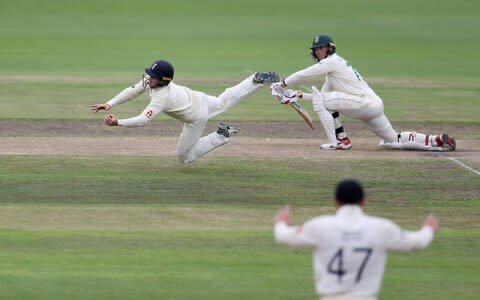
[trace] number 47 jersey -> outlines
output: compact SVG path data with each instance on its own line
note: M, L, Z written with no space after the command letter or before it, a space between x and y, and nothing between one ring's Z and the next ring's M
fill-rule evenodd
M431 241L433 237L433 231L427 226L418 231L405 231L387 219L369 216L363 213L362 208L357 205L343 205L337 210L336 214L317 217L308 221L302 226L289 226L284 223L277 223L275 227L275 237L277 242L294 247L313 247L313 262L315 289L320 296L336 295L366 297L375 297L379 293L388 251L399 251L406 252L426 247Z

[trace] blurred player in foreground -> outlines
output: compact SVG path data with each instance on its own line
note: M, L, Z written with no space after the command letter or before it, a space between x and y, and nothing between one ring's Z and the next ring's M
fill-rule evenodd
M336 53L336 46L332 38L327 35L319 35L314 38L311 48L311 54L318 63L292 74L280 82L272 84L272 94L280 99L282 104L287 104L299 98L312 101L314 110L318 115L328 138L329 142L321 145L321 149L328 150L347 150L353 147L345 131L339 117L339 112L349 117L363 121L369 129L383 139L379 146L394 149L421 150L432 151L455 151L456 143L454 138L445 133L438 135L432 135L413 132L396 132L384 114L383 101L368 85L356 69L348 62ZM320 91L314 85L311 93L304 93L285 88L298 84L322 80L325 74L326 79Z
M249 96L262 87L264 83L270 83L279 81L278 75L273 72L259 72L252 75L237 85L226 89L223 93L216 97L178 85L172 82L174 75L174 68L168 61L158 60L153 63L151 67L145 69L146 74L141 81L124 90L106 103L92 105L92 111L97 112L101 110L109 111L112 107L133 99L147 91L150 98L150 103L142 113L135 117L127 119L118 119L115 115L107 114L104 119L105 124L111 126L137 127L146 125L157 115L162 112L184 123L183 130L180 136L176 151L178 160L185 164L191 163L202 156L227 143L230 137L239 131L232 125L220 123L217 130L204 137L201 136L209 119L229 109Z
M432 215L428 215L423 222L423 227L418 231L405 231L389 220L367 215L362 211L365 204L364 191L360 184L354 180L344 180L337 185L335 195L336 214L316 217L308 221L301 226L290 226L289 206L280 209L275 218L274 234L276 241L281 244L293 247L308 247L313 248L314 285L321 300L376 300L379 292L387 258L387 252L392 251L408 252L414 250L424 248L430 244L436 231L439 227L439 221Z

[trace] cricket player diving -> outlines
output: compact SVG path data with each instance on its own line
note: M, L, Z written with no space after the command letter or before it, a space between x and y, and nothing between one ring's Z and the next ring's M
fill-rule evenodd
M311 54L316 61L314 65L294 73L277 83L273 83L271 87L273 95L280 99L281 103L285 104L302 99L312 101L314 110L317 113L328 139L328 143L322 144L320 148L326 150L347 150L352 148L352 144L345 131L340 118L340 114L363 121L369 129L381 138L380 146L392 149L423 150L428 151L454 151L456 147L456 142L454 138L445 133L437 135L425 134L411 131L403 132L396 132L385 115L382 99L370 88L358 71L347 61L336 53L336 46L332 38L327 35L316 35L313 40L311 47ZM309 82L323 80L324 75L326 78L320 91L316 86L312 86L312 94L286 88L288 87Z
M125 89L106 103L92 105L91 110L96 113L101 110L109 111L113 107L135 98L146 91L150 98L150 103L138 116L126 119L118 119L115 115L107 114L104 119L104 123L109 126L117 126L134 127L143 126L150 122L155 116L162 112L173 118L183 122L183 129L178 142L176 152L178 160L184 164L191 163L201 157L227 143L230 137L239 131L234 125L220 123L217 130L205 136L201 137L209 119L231 108L249 96L262 87L264 83L279 82L279 76L273 72L257 72L235 86L228 88L217 97L208 95L202 92L192 90L187 87L173 83L174 71L172 64L164 60L157 60L150 67L145 69L146 75L137 83Z
M321 300L376 300L379 293L384 272L388 253L392 251L407 252L425 248L432 242L435 233L439 228L439 223L437 218L431 214L427 215L420 230L416 231L408 231L401 229L398 225L387 219L366 215L363 210L366 203L362 186L356 180L348 179L340 182L337 186L334 194L335 214L316 217L299 226L290 225L289 206L282 208L275 217L274 236L277 243L295 248L308 247L313 249L313 265L315 289Z

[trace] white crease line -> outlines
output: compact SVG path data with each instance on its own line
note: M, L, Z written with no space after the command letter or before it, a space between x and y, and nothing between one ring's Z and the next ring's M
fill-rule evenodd
M467 169L478 175L480 175L480 172L468 166L454 158L450 157L444 157L449 160L450 160ZM311 90L311 88L305 85L300 85L301 88L305 89L310 92ZM245 69L244 72L249 73L253 73L253 71L249 69Z
M452 157L444 157L449 160L450 160L467 169L478 175L480 175L480 171L478 171L470 167L463 163Z

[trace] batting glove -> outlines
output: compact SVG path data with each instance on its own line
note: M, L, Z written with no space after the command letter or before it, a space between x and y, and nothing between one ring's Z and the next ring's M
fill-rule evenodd
M277 82L278 83L272 83L270 87L271 91L271 94L276 97L280 100L283 95L284 89L284 88L281 84Z
M280 103L283 104L289 104L298 100L297 97L297 92L291 89L290 89L282 91L284 92L280 100Z

